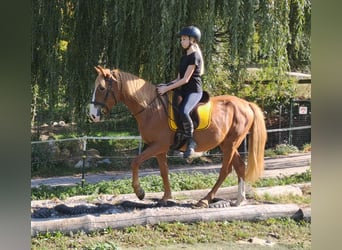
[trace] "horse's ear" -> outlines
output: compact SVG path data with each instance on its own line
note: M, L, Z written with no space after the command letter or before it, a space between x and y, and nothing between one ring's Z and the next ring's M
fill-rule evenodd
M99 66L94 66L94 68L98 74L101 74L101 70L100 70Z
M101 74L105 76L106 75L104 71L104 67L103 69L102 67L98 65L99 66L96 66L94 67L98 74Z

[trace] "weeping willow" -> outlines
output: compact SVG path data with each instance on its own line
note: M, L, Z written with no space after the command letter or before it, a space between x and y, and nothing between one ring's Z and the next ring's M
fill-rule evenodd
M288 70L301 70L310 71L310 31L311 1L307 0L170 0L147 1L143 0L89 0L85 1L75 0L58 0L54 1L32 0L32 59L31 63L32 73L32 104L35 108L36 114L33 120L44 122L48 120L57 119L81 122L86 121L86 111L90 98L95 76L94 65L100 64L104 66L130 72L154 83L170 81L176 77L181 50L177 33L185 25L197 25L202 32L201 46L204 55L206 72L205 79L205 87L213 89L214 95L223 92L228 88L243 81L243 72L248 66L269 67L280 77ZM229 82L229 86L218 86L214 84L222 74Z

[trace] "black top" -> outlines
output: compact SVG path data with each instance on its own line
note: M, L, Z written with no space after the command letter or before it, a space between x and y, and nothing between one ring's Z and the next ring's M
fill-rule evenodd
M186 71L189 65L196 65L195 69L189 81L185 84L180 87L182 93L185 94L195 92L202 92L202 80L200 74L202 61L200 56L198 52L194 52L188 55L184 55L182 56L180 61L179 70L180 78L183 78Z

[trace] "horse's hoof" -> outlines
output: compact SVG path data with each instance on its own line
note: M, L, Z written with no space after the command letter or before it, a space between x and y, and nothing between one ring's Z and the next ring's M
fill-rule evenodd
M167 200L166 200L161 199L157 201L157 205L158 207L162 207L167 206Z
M145 196L145 191L140 187L137 193L136 194L139 199L139 200L143 200Z
M232 201L230 202L230 206L236 207L246 205L247 204L247 200L243 199L245 200L239 201L232 202L234 201Z
M193 208L207 208L209 207L209 203L208 200L201 200L197 202L198 203L194 205Z
M191 164L193 162L194 158L186 157L188 158L184 158L187 164Z
M160 199L159 201L158 199L157 206L160 207L167 207L176 206L177 204L178 203L172 200L166 200Z
M216 201L216 198L214 202L209 205L209 208L224 208L229 207L231 206L231 202L226 200L221 199L217 199Z

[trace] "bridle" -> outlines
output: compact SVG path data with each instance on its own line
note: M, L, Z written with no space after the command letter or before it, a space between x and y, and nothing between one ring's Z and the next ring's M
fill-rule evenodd
M113 79L113 76L112 71L110 75L111 76L105 76L104 79L106 83L107 86L105 96L103 102L95 101L96 100L92 101L91 100L91 104L93 104L96 106L101 106L101 108L105 108L108 113L110 110L106 103L107 100L109 96L110 93L114 99L116 105L118 102L114 93L112 90L113 83L118 81ZM98 85L95 91L98 91L99 86Z
M96 106L100 106L101 108L105 108L107 112L107 114L110 110L106 103L107 100L110 94L111 94L115 102L114 104L115 106L118 102L118 101L112 89L113 85L113 83L118 83L118 82L116 78L113 74L113 72L110 72L110 75L105 76L104 79L107 86L105 96L103 100L103 102L95 101L91 101L91 104L93 104ZM152 100L147 106L149 106L158 99L161 99L160 95L157 93L155 97ZM140 114L146 110L146 107L141 110L133 114L134 117ZM166 111L166 108L163 102L164 101L161 101L164 108ZM95 91L97 91L100 85L98 85ZM98 112L102 112L101 111L99 108Z

